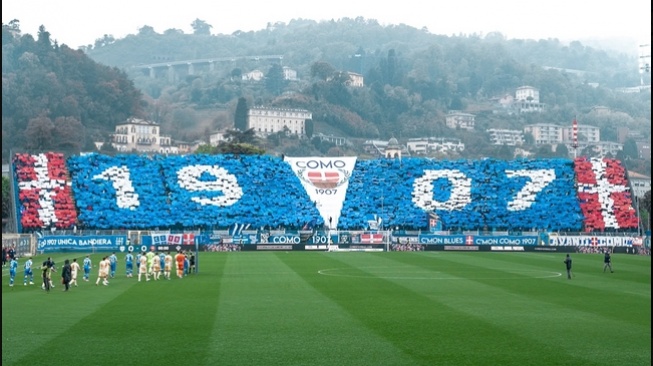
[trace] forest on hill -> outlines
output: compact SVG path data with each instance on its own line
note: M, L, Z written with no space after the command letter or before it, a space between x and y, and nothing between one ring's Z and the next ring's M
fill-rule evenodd
M116 124L133 115L161 123L163 132L183 141L206 140L211 131L233 127L237 101L243 97L251 107L259 105L310 109L316 131L357 139L431 137L459 137L468 147L460 157L509 156L512 150L489 144L486 128L521 129L532 122L569 125L575 117L581 123L600 127L602 140L616 141L618 127L626 127L650 141L650 88L638 93L624 94L619 89L639 86L642 80L650 86L650 74L640 75L636 56L596 49L575 41L565 45L556 39L528 40L506 39L502 34L445 36L404 25L382 26L372 19L348 18L319 22L301 19L268 25L266 30L210 35L211 25L196 19L191 35L174 28L158 33L146 24L136 33L117 40L108 34L78 51L58 44L43 26L36 37L21 33L19 21L3 25L3 160L10 149L53 148L65 143L82 150L93 149L92 141L107 141ZM542 113L514 114L496 113L496 101L525 85L536 87L546 107ZM290 154L330 154L332 149L310 140L284 141L278 138L260 142L267 151ZM152 75L147 66L202 59L216 59L211 68L192 73L179 69L173 77ZM444 115L453 109L476 114L476 128L472 131L453 130L444 125ZM354 88L347 85L346 72L363 74L365 87ZM265 77L259 81L243 80L242 76L259 69ZM289 81L283 77L283 66L296 71L297 78ZM591 113L596 106L607 107L609 114ZM84 134L64 138L65 130Z

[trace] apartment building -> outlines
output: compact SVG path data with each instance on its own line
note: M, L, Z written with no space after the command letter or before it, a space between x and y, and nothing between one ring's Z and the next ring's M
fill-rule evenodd
M540 145L554 145L559 143L563 141L563 127L554 124L546 123L540 123L536 124L528 125L524 127L524 133L532 135L534 140L535 144Z
M455 111L449 111L445 117L445 122L447 127L454 129L458 129L473 130L475 126L475 115L453 110Z
M518 130L502 129L489 129L485 131L490 135L490 140L493 145L521 146L524 142L524 135L523 131Z

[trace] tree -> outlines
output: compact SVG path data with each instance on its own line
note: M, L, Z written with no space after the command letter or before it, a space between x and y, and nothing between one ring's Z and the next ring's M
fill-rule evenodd
M71 117L60 117L55 120L53 129L54 143L55 147L63 149L72 153L78 153L83 145L84 143L84 127L78 119Z
M210 154L215 154L217 150L216 147L213 146L209 144L203 144L199 146L198 147L194 153L197 154L207 154L212 155Z
M241 80L242 76L242 69L238 68L233 68L235 69L232 69L231 73L230 73L232 80Z
M495 155L497 159L506 160L510 160L514 158L514 148L511 147L507 145L506 145L501 144L497 149L496 148Z
M174 28L171 28L164 31L164 35L169 36L177 36L182 35L184 34L183 30L178 29Z
M204 21L199 19L195 19L191 24L191 27L194 29L193 34L198 35L211 35L211 28L214 28L213 27Z
M563 158L569 158L569 151L566 145L564 144L558 144L555 152L556 156Z
M225 132L225 137L230 143L234 143L239 144L237 143L255 144L258 140L255 130L251 128L244 131L236 130L229 130Z
M395 86L397 77L397 62L396 53L394 49L388 50L387 58L381 60L380 65L381 72L383 79L384 83Z
M102 47L110 45L114 43L115 43L115 39L112 35L104 34L104 36L95 40L94 46L96 49Z
M243 97L239 97L235 112L234 121L234 129L241 131L246 131L248 126L246 125L248 124L247 117L248 111L247 100Z
M231 143L221 144L217 147L217 153L227 154L242 155L261 155L265 154L265 150L253 145L246 143Z
M651 189L644 194L644 196L639 202L640 217L641 217L646 221L644 224L644 229L650 231L651 223ZM646 211L647 221L646 218L642 213L642 210Z
M144 27L139 28L139 30L138 35L143 36L152 36L157 34L153 27L146 25L142 26Z
M545 145L540 145L537 149L534 155L538 158L551 158L555 157L555 154L552 149L552 146L547 144L543 144Z
M54 125L50 119L46 117L38 117L30 120L25 130L26 148L42 151L52 149Z
M100 152L105 155L113 156L114 155L118 152L117 150L110 141L107 141L103 143L100 149Z
M44 48L42 49L47 49L51 48L51 44L50 33L46 31L45 27L43 25L39 26L38 37L38 43Z
M286 81L284 78L283 69L281 65L275 63L271 67L266 76L265 81L265 86L267 90L275 95L279 95L283 90Z
M312 119L307 119L305 122L305 132L306 136L310 139L313 135L314 131L314 123Z
M623 152L624 160L633 159L638 159L639 157L639 153L636 142L633 138L629 138L625 140L623 147Z
M456 95L452 98L449 108L451 110L458 110L462 111L464 109L464 105L462 100L460 96Z
M311 65L311 76L319 79L325 81L331 78L335 74L335 69L332 65L327 62L322 61L318 61Z
M640 206L646 210L650 215L651 209L651 190L650 190L646 192L644 196L640 202Z

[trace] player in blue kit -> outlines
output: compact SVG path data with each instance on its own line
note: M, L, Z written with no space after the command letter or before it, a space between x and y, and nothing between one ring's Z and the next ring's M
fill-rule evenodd
M108 258L110 266L110 277L113 278L114 278L117 267L117 257L115 254L115 252L113 252Z
M165 253L162 251L163 252L159 253L160 265L159 267L161 272L163 272L165 267Z
M32 285L34 284L33 273L32 268L33 262L30 256L28 258L24 264L24 286L26 286L29 278L29 284Z
M126 266L126 277L133 277L133 269L134 257L131 251L130 251L126 254L125 258Z
M18 263L16 259L15 258L11 258L9 265L10 278L10 282L9 286L12 287L13 287L17 269L18 265Z
M89 281L91 268L92 268L92 263L89 255L87 255L84 260L83 263L83 267L84 273L83 277L84 281Z

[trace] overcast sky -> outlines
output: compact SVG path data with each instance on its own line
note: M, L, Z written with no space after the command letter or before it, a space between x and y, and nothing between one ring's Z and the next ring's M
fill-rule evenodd
M120 39L146 25L151 26L158 34L173 28L192 34L191 23L197 18L211 25L213 34L230 34L237 30L248 31L264 29L268 23L282 22L287 23L293 19L325 20L362 17L366 19L375 19L381 24L405 24L418 28L427 27L431 33L444 35L499 32L510 38L540 39L557 38L563 41L598 38L631 40L635 49L641 44L650 44L651 24L651 5L649 1L641 0L602 1L592 2L577 0L552 0L537 2L518 0L464 0L446 1L404 0L399 2L331 0L322 2L299 0L260 1L256 0L229 1L189 0L172 1L166 0L121 0L101 1L79 0L2 0L2 24L18 18L23 33L29 33L36 37L40 25L44 25L52 38L73 48L92 43L106 33Z

